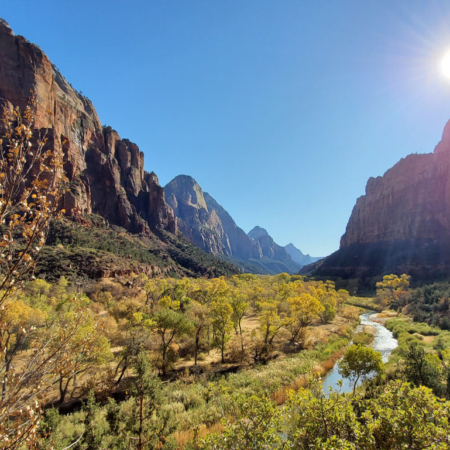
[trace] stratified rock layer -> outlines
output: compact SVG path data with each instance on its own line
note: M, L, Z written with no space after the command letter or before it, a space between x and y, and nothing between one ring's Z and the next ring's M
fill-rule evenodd
M30 91L34 92L37 102L36 120L35 125L38 130L47 129L48 144L51 149L62 145L65 157L64 167L70 182L70 191L65 195L63 206L69 216L96 213L132 232L144 232L159 228L172 232L176 232L176 224L173 212L166 204L164 190L159 184L156 175L144 172L144 156L136 144L120 137L111 127L103 128L91 101L73 89L38 46L30 43L23 36L15 36L6 22L0 20L0 115L18 105L22 110L29 103ZM52 114L50 123L48 111Z

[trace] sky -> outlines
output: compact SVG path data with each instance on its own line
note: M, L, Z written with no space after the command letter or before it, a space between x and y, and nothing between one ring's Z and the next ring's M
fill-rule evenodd
M15 31L40 46L71 84L92 100L102 123L114 127L122 137L137 143L145 155L145 170L155 172L163 186L180 173L190 175L222 205L246 233L257 224L266 229L279 245L291 243L312 256L324 256L336 251L357 198L364 194L368 178L379 176L408 154L432 152L450 115L450 79L444 76L439 65L450 48L450 0L375 0L112 0L42 1L1 0L0 15Z

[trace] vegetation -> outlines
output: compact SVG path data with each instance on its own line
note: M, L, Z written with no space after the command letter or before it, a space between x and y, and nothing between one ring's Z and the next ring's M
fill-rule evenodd
M146 273L151 277L162 276L192 277L205 276L209 277L230 276L239 272L235 265L206 253L189 242L180 234L176 236L159 230L158 236L151 233L144 235L135 235L120 227L111 224L98 215L84 216L82 225L65 217L51 221L46 246L36 268L36 275L45 277L50 280L57 281L61 275L71 280L92 279L119 274L133 274Z
M269 398L236 399L239 409L236 419L225 424L223 433L209 436L201 443L200 448L204 450L241 449L293 449L306 450L311 448L332 450L337 449L373 450L384 449L447 449L450 443L449 430L450 402L443 402L427 388L414 388L408 383L397 381L382 387L371 397L348 394L340 395L333 393L327 396L323 393L320 384L312 383L307 389L303 388L296 392L291 392L288 400L282 409L275 408Z
M118 394L124 402L92 405L92 398L82 410L70 416L57 416L54 411L48 413L36 437L42 441L39 445L70 445L79 439L78 446L90 439L113 448L120 448L119 442L135 442L140 430L129 426L122 428L114 423L127 423L135 417L136 395L133 390L139 373L136 364L145 357L160 374L173 380L169 386L161 386L161 396L165 399L158 433L158 443L149 435L148 422L143 419L141 445L168 445L175 437L182 441L184 432L188 437L195 427L204 430L219 423L221 418L236 411L234 403L229 400L227 393L269 395L282 404L287 386L305 383L306 376L314 370L325 372L329 362L338 359L351 337L348 326L337 327L337 333L330 332L322 342L309 336L308 329L323 326L319 313L322 303L332 303L340 314L346 314L350 319L339 316L341 323L354 324L358 314L343 305L345 294L336 292L331 283L309 282L300 277L284 274L277 276L235 275L228 279L167 279L138 276L125 286L111 280L85 285L70 284L63 277L56 284L39 279L27 283L19 294L16 303L25 326L31 328L39 317L51 318L58 331L55 335L55 343L60 342L67 330L73 330L54 379L56 389L47 391L43 398L45 402L62 405L69 400L87 397L92 388L102 399ZM194 369L208 351L212 362L238 363L250 369L218 379L215 371L206 364L202 365L197 376ZM292 320L305 320L301 347L310 349L269 362L281 351L292 352ZM265 317L271 305L275 306L278 332L265 342ZM27 360L29 346L24 344L15 350L11 347L11 361ZM192 360L191 371L174 372L181 357L186 365ZM315 299L300 307L297 299L307 294ZM48 438L44 431L51 421L54 432ZM269 361L266 365L251 367L251 361ZM152 379L158 379L157 374L145 363ZM147 394L139 394L141 403L145 406ZM81 288L86 289L86 294L75 293ZM248 323L255 324L251 330L247 330ZM124 429L131 434L125 440ZM220 352L215 359L215 346ZM34 336L29 334L34 346Z
M345 378L349 378L353 383L353 391L355 394L356 387L360 379L364 379L370 375L379 375L384 371L384 367L380 353L368 347L366 347L360 344L353 345L348 348L343 357L339 362L339 373Z
M332 281L316 281L285 273L274 276L238 274L233 266L201 253L181 238L160 232L163 243L151 236L133 236L93 216L82 227L59 217L58 206L64 187L60 146L47 150L45 136L32 139L33 107L21 114L17 109L4 122L6 130L0 161L0 221L2 225L0 264L0 441L4 449L46 448L107 449L173 449L185 446L197 449L351 448L355 449L404 448L448 448L448 425L450 386L450 332L429 324L415 323L402 316L387 323L399 340L399 347L385 373L380 354L363 345L370 339L369 333L360 333L346 352L360 311L351 305L348 292L336 289ZM376 305L405 307L413 295L409 289L409 276L389 275L377 284ZM339 359L339 373L353 381L353 394L324 394L317 380ZM47 280L31 275L35 269L37 274L52 270L53 276ZM102 276L106 279L91 283L79 275ZM445 308L441 307L438 325L444 324ZM358 391L358 380L372 378ZM433 302L437 291L424 291ZM54 406L72 411L64 416ZM50 246L43 250L47 235ZM441 297L438 305L447 305Z

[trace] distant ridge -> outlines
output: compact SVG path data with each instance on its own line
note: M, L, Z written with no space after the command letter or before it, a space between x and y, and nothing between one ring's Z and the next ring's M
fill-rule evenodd
M322 259L322 257L312 257L308 254L304 254L297 248L291 243L284 247L289 255L291 256L292 260L302 266L302 267L306 265L311 264Z
M191 177L187 175L179 175L165 186L166 200L173 210L177 219L178 229L193 243L205 251L214 255L228 258L241 267L244 271L267 274L274 274L284 272L295 273L302 269L300 265L293 261L284 248L277 245L264 229L257 227L248 235L238 226L226 210L210 195L202 190L199 184Z

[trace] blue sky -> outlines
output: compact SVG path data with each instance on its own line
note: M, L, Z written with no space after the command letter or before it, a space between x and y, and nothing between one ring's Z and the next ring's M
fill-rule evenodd
M146 170L156 172L163 186L179 173L193 176L232 216L247 233L255 224L266 228L279 245L293 243L304 252L321 257L336 250L357 197L363 195L368 177L381 175L406 154L431 152L439 141L445 124L450 118L450 81L441 74L439 63L450 47L450 1L376 0L219 0L25 1L2 1L0 16L9 22L14 31L40 46L73 86L93 101L102 122L139 145L145 156Z

